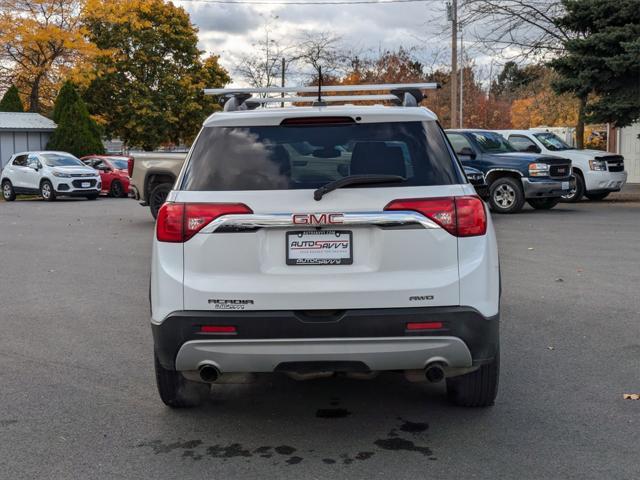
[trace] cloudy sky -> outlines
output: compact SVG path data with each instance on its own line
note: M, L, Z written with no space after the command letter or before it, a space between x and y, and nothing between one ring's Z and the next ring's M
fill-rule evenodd
M247 5L211 3L191 0L190 1L175 1L189 12L193 22L200 29L200 45L203 50L221 55L221 61L234 77L234 84L239 85L243 83L234 72L234 67L241 56L252 50L252 46L264 36L264 24L270 21L276 38L285 44L291 44L303 34L310 32L328 31L340 36L345 47L357 51L394 49L400 46L415 48L415 57L429 65L437 58L448 64L450 53L450 37L446 29L448 24L446 17L445 0L428 0L424 2L358 5ZM476 52L473 59L481 64L487 61L480 52Z

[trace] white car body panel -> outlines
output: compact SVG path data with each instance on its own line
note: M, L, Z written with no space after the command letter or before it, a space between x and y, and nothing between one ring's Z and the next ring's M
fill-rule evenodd
M236 234L198 234L184 244L184 303L187 310L203 310L211 308L208 299L252 299L254 303L244 309L268 310L285 309L329 309L459 305L456 238L442 229L427 230L422 228L385 230L378 227L364 226L335 228L353 231L354 260L352 265L319 266L289 266L285 260L285 231L310 229L302 226L294 229L263 229L254 233ZM253 192L178 192L175 199L179 202L243 202L257 213L306 213L380 211L391 201L398 198L435 197L461 195L461 186L455 185L434 187L343 189L329 193L320 203L313 200L312 190ZM422 302L409 302L409 296L432 295L435 300ZM224 253L236 251L244 252L242 256Z

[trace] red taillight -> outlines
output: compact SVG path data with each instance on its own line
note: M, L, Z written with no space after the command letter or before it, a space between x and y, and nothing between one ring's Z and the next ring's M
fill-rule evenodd
M460 237L476 236L485 234L487 221L484 205L481 199L475 196L464 196L462 197L445 197L414 199L405 199L393 200L384 209L388 211L415 211L434 221L451 234Z
M205 325L200 327L200 331L203 333L236 333L236 326L220 325Z
M179 243L184 241L183 236L184 204L168 203L163 204L158 213L156 227L156 235L158 241L165 242Z
M453 197L445 197L443 198L409 199L394 200L385 207L385 210L391 210L414 211L418 212L437 223L454 236L456 232L455 205Z
M313 125L330 124L334 125L341 124L354 124L357 122L351 117L333 117L327 116L325 117L301 117L287 118L282 121L280 125L287 126L306 126Z
M180 243L188 240L212 221L221 216L232 214L247 214L252 213L252 210L244 204L237 203L233 204L221 203L199 204L165 203L161 208L158 214L156 231L158 240L164 242Z
M134 164L135 161L133 157L129 157L127 167L128 165L128 173L129 177L132 177L133 174Z
M458 233L456 234L460 237L465 237L485 235L487 227L487 221L484 203L480 198L473 196L466 196L462 197L456 197L455 201L456 205Z
M406 330L428 330L443 329L443 322L416 322L414 323L406 323Z

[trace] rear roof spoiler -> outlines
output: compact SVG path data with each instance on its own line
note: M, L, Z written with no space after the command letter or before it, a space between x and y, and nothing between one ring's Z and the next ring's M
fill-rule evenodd
M441 85L437 83L405 83L403 84L332 85L289 87L235 88L227 88L205 89L204 94L209 95L220 96L225 106L224 111L250 110L262 105L270 103L310 103L314 106L323 106L330 102L386 101L390 101L397 105L407 106L417 106L424 97L423 90L438 89ZM352 95L337 95L321 96L326 92L333 92L337 93L354 92L359 93ZM386 92L390 92L386 94L360 94L360 92ZM305 93L318 93L312 96L296 95ZM271 94L280 94L280 97L268 96ZM263 96L253 97L254 93Z

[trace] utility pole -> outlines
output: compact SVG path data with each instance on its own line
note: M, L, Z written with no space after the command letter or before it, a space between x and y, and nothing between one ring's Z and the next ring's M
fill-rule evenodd
M459 114L459 127L463 129L463 111L464 103L463 99L464 83L464 52L463 35L462 26L460 26L460 91Z
M456 128L458 124L457 117L458 110L457 97L457 45L457 32L458 28L457 23L457 0L451 0L451 3L447 5L448 20L451 21L451 75L450 83L451 87L451 97L450 122L451 128Z
M285 86L285 59L283 56L281 63L281 87L284 88ZM282 91L281 96L283 98L285 97L285 93L283 92ZM281 108L284 108L284 102L281 102Z

